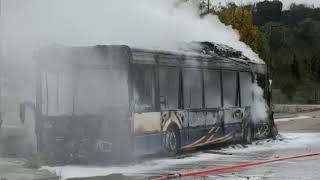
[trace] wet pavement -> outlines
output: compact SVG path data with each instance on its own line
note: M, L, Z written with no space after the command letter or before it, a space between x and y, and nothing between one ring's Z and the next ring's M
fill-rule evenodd
M59 180L59 176L58 178L55 174L53 174L46 170L42 170L34 169L27 167L27 162L25 159L17 158L13 158L7 157L9 158L0 158L0 179L3 180Z
M319 118L320 111L316 114L307 115L311 118L292 119L282 120L278 122L280 127L281 135L275 140L268 139L255 141L252 145L244 146L239 144L230 146L219 150L208 150L194 153L186 154L178 158L165 158L142 160L129 165L110 167L94 167L76 166L50 167L44 167L44 168L61 175L63 179L78 177L76 180L82 177L97 177L92 179L105 180L121 180L150 179L153 177L170 174L212 168L225 165L236 164L256 160L269 159L273 157L284 156L288 156L316 151L320 151L320 131L317 132L315 125L320 123ZM180 178L180 180L202 179L205 180L230 180L228 179L243 180L248 179L255 180L259 179L276 180L284 179L285 180L291 180L300 179L304 180L315 179L320 179L320 156L315 156L278 162L240 169L222 173L216 173L200 176L184 178ZM301 124L306 122L310 123L312 127L308 127L307 125L303 125L304 131L300 128L296 133L294 127L301 127L296 123Z
M98 180L131 179L129 180L142 179L149 179L153 177L169 174L198 170L239 163L255 160L260 160L267 159L278 156L285 156L305 153L320 150L320 133L284 133L276 140L262 140L256 141L251 145L246 146L240 145L234 145L218 150L211 150L184 155L187 157L171 158L162 158L150 160L144 160L140 162L136 162L130 165L113 167L100 167L68 166L51 168L47 167L46 168L57 173L65 179L76 177L103 176ZM320 155L314 157L310 157L267 164L261 165L228 172L214 174L210 174L203 176L184 178L180 179L203 179L207 180L226 179L272 179L276 180L281 179L319 179L320 175Z
M275 141L258 141L257 144L251 145L247 147L238 147L225 149L224 152L232 153L232 155L226 156L223 155L209 161L203 161L182 166L177 170L181 172L203 169L226 165L235 164L256 160L268 159L277 156L284 156L304 153L312 151L316 151L320 150L320 134L285 134L282 141L279 142ZM267 164L250 167L225 173L220 173L188 178L180 178L183 179L215 179L269 179L318 179L320 176L319 168L320 170L320 156L313 157L310 157ZM310 139L318 139L314 142L311 142Z

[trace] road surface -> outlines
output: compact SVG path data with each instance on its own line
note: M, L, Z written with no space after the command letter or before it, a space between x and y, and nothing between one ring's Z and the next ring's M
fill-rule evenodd
M320 111L312 112L280 117L276 120L280 133L280 135L277 140L272 140L268 139L256 141L251 145L246 146L240 145L234 145L218 150L206 150L194 153L183 155L185 157L173 158L164 158L144 160L140 162L136 162L129 165L113 167L92 167L74 166L52 167L42 167L62 176L63 179L67 179L78 180L84 177L95 177L94 180L122 180L149 179L153 177L169 174L211 168L231 164L235 164L255 160L267 159L277 156L283 156L304 153L314 151L320 151ZM320 156L310 157L268 164L227 172L180 179L227 180L231 179L239 180L252 179L250 180L263 179L272 180L319 179L320 175Z

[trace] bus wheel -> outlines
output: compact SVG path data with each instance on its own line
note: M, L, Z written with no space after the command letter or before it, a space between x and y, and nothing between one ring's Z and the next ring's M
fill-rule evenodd
M252 144L253 138L253 130L251 126L248 126L245 130L244 135L243 139L244 137L244 143L248 144Z
M271 128L269 136L271 137L269 138L273 138L271 139L276 140L277 134L278 136L278 131L276 125L273 125Z
M179 131L177 127L173 125L171 125L167 130L165 134L165 146L168 153L173 155L178 153L178 152L180 148L180 140Z

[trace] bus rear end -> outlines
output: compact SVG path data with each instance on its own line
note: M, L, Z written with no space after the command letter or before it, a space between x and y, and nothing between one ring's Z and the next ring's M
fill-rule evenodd
M37 68L37 84L35 113L36 121L36 130L38 151L47 162L56 164L81 163L119 162L128 160L131 156L132 148L129 106L128 65L130 54L130 49L124 46L98 46L94 47L72 48L56 47L52 47L41 50L38 55Z

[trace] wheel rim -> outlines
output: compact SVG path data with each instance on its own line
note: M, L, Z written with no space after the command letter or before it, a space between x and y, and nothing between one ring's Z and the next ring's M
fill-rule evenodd
M175 152L177 148L176 146L177 142L177 138L175 133L171 130L169 130L166 134L166 144L168 151L173 152Z
M251 138L251 130L250 126L247 130L247 132L246 141L250 143L252 139Z
M170 145L172 152L175 152L176 150L176 137L175 133L172 132L171 134Z

